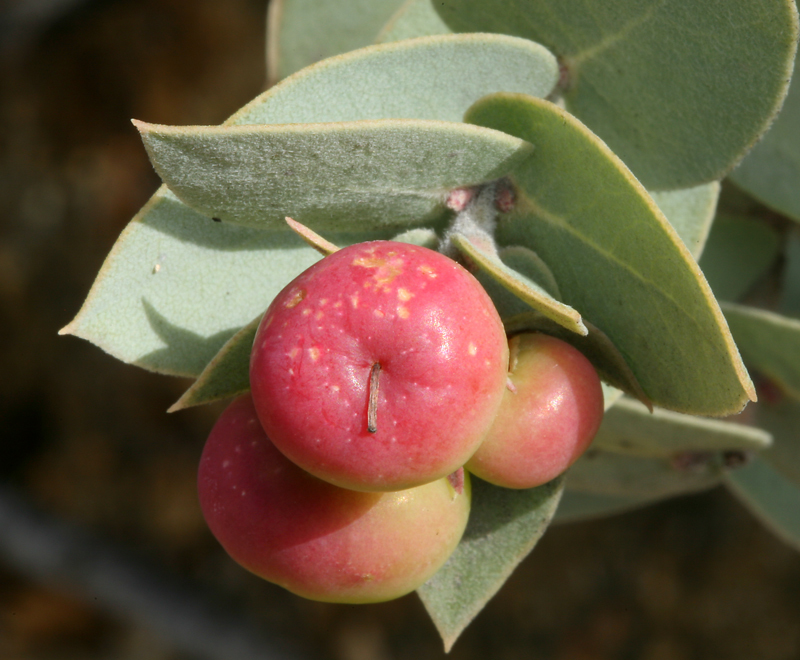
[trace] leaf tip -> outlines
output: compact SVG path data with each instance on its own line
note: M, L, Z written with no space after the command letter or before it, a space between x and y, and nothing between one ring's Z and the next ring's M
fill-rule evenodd
M181 396L178 400L169 407L166 412L169 413L173 413L184 409L188 407L184 401L185 396Z
M74 334L75 321L73 320L58 331L58 335L61 336L71 335Z
M145 132L146 128L150 125L145 122L132 118L131 122L136 129L141 133Z

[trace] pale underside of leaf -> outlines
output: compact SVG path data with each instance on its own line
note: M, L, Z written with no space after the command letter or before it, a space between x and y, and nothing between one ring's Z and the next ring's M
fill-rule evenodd
M602 4L589 0L568 0L557 3L541 0L425 0L453 32L485 31L516 35L543 44L559 57L565 68L564 98L568 109L599 135L649 189L664 190L689 187L722 178L748 151L769 126L783 102L791 75L798 31L796 5L789 0L731 0L701 3L690 0L629 0Z
M85 338L121 360L159 373L196 377L232 335L266 309L274 296L294 277L320 259L320 255L289 231L271 233L214 222L185 206L163 187L125 229L105 261L88 297L75 319L60 332ZM356 234L330 234L330 238L341 245L381 238L390 238L390 234L372 231Z
M767 462L756 457L750 464L726 475L726 485L761 522L780 538L795 549L800 550L800 488L771 468Z
M648 409L652 410L652 403L644 392L636 377L620 352L603 332L586 320L583 321L588 331L588 335L582 336L570 331L538 312L529 311L503 319L506 332L510 335L526 332L540 332L557 337L578 349L590 360L603 381L641 401Z
M691 254L652 199L621 162L596 136L569 114L549 102L520 95L496 94L475 104L465 119L516 135L536 145L532 156L510 176L518 187L517 208L498 224L498 239L501 244L521 244L537 251L556 276L564 301L603 330L622 353L644 389L655 405L685 413L720 416L737 413L756 394L715 298Z
M402 5L403 0L307 0L270 0L267 23L267 64L268 84L273 85L281 79L305 67L325 58L366 46L372 43L379 30Z
M605 415L599 430L592 443L592 448L647 458L672 458L679 454L687 452L742 451L763 451L771 445L772 435L761 429L731 422L695 417L658 409L651 412L634 400L622 397Z
M326 231L392 228L436 222L447 212L444 203L448 190L498 179L530 156L531 145L500 132L458 123L421 120L378 120L327 124L255 125L223 127L168 127L137 123L152 163L163 180L181 200L204 215L240 225L282 231L286 214L314 229Z
M579 312L572 308L559 302L535 282L505 265L498 256L489 253L463 235L459 234L451 234L451 240L462 253L504 287L510 291L517 297L534 309L560 325L579 335L587 335L588 331L583 323Z
M496 487L473 477L473 504L468 525L461 543L443 567L424 585L418 590L420 597L444 641L445 651L449 651L460 634L503 584L516 567L531 551L543 534L556 511L563 487L563 479L558 479L537 488L525 490L515 490Z
M737 343L745 359L750 366L774 380L795 398L800 398L800 321L788 318L772 312L732 303L723 303L722 307Z

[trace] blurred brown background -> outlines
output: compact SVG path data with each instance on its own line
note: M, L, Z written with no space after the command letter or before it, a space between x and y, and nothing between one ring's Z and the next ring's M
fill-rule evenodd
M187 383L123 365L84 341L55 334L77 311L114 239L159 184L129 118L169 124L217 124L263 89L265 0L6 0L0 3L0 460L0 659L54 659L295 658L376 660L442 658L441 642L415 596L376 606L336 606L303 601L253 577L228 560L204 526L195 498L194 475L202 445L219 407L165 414ZM604 521L554 528L455 646L450 658L493 658L684 660L712 658L778 660L800 658L800 556L773 538L724 492L717 491Z

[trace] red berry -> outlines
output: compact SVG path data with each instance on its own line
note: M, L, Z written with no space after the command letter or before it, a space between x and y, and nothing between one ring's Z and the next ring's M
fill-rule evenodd
M345 490L311 476L290 462L274 447L260 425L249 395L235 400L220 417L208 438L200 463L198 479L199 502L210 529L232 558L250 571L306 598L336 602L375 602L399 597L421 585L441 566L458 544L469 514L469 481L459 495L446 479L397 493L370 493Z
M495 421L484 441L466 467L477 476L496 485L511 488L529 488L546 483L566 470L587 448L597 431L603 416L603 395L598 374L586 357L572 346L556 338L537 333L515 336L510 341L511 357L509 377L514 389L507 389Z
M463 465L479 445L491 425L503 395L507 369L507 345L503 325L488 295L473 276L452 260L429 249L402 243L378 241L346 247L318 262L289 284L270 305L258 329L251 356L250 381L256 409L267 434L285 455L308 472L337 485L357 490L398 490L440 479Z

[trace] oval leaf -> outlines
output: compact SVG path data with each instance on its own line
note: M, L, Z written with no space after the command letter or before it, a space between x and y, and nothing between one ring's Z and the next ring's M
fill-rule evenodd
M531 155L531 146L504 133L458 123L417 120L378 120L329 124L309 124L214 127L168 127L137 123L152 163L168 187L189 206L210 217L240 225L268 229L283 229L286 214L315 230L372 229L434 222L446 212L444 204L448 190L500 178Z
M723 303L722 307L736 341L747 363L775 381L795 398L800 398L800 321L788 318L768 311L731 303Z
M557 508L563 487L563 479L558 479L537 488L525 490L504 489L488 484L473 476L473 502L469 521L461 542L447 562L428 582L418 589L418 593L442 638L447 653L461 633L503 584L517 566L530 552L546 530Z
M739 186L771 208L795 220L800 222L800 84L797 80L797 73L800 69L795 59L795 75L782 109L776 120L762 140L729 176Z
M791 0L730 0L698 3L694 0L592 2L585 0L438 0L429 2L453 32L497 32L524 37L545 45L559 57L565 68L564 100L568 109L598 134L631 169L646 187L658 190L688 187L721 178L753 145L770 124L782 104L791 74L797 39L797 9Z
M624 497L663 498L708 489L719 483L723 474L723 460L721 454L698 455L696 462L692 456L681 457L687 460L636 457L591 448L571 466L567 474L567 481L571 490L586 493Z
M637 402L627 398L623 398L607 411L591 446L606 451L649 458L671 458L684 452L710 452L730 450L747 451L761 451L767 449L773 441L770 433L761 429L730 422L695 417L658 409L651 412Z
M321 61L296 73L250 102L228 120L227 124L269 124L335 122L375 119L403 118L459 121L469 106L482 96L498 91L513 91L544 97L551 93L558 79L558 65L553 55L540 45L524 39L502 35L472 34L427 37L368 47Z
M103 265L87 299L75 319L60 332L86 338L119 359L160 373L196 377L232 335L264 310L286 283L322 257L290 231L271 233L214 222L187 207L163 188L126 227ZM370 232L359 234L334 234L329 237L339 245L390 237L387 233Z
M780 475L765 462L756 457L750 464L726 475L726 485L761 522L781 539L796 549L800 551L800 488Z
M780 240L777 233L770 227L764 223L749 217L721 215L716 218L705 250L699 264L717 298L723 300L735 301L746 294L775 261L780 251Z
M315 0L270 0L267 27L267 62L268 84L273 85L279 80L311 64L328 57L370 45L382 27L403 4L403 0Z
M432 6L428 0L407 0L379 32L375 43L388 43L423 36L444 35L452 32Z
M505 265L498 256L489 253L464 235L453 233L450 239L462 253L504 287L521 300L560 325L580 335L588 334L586 327L582 322L580 314L575 310L561 303L554 298L535 282Z
M755 392L714 297L691 254L649 196L618 158L578 120L549 102L520 95L496 94L479 102L465 115L467 120L521 137L536 146L531 157L511 174L519 190L515 208L498 227L498 241L502 244L522 244L536 251L553 270L566 303L578 310L606 333L621 352L654 404L684 413L720 416L739 412Z

